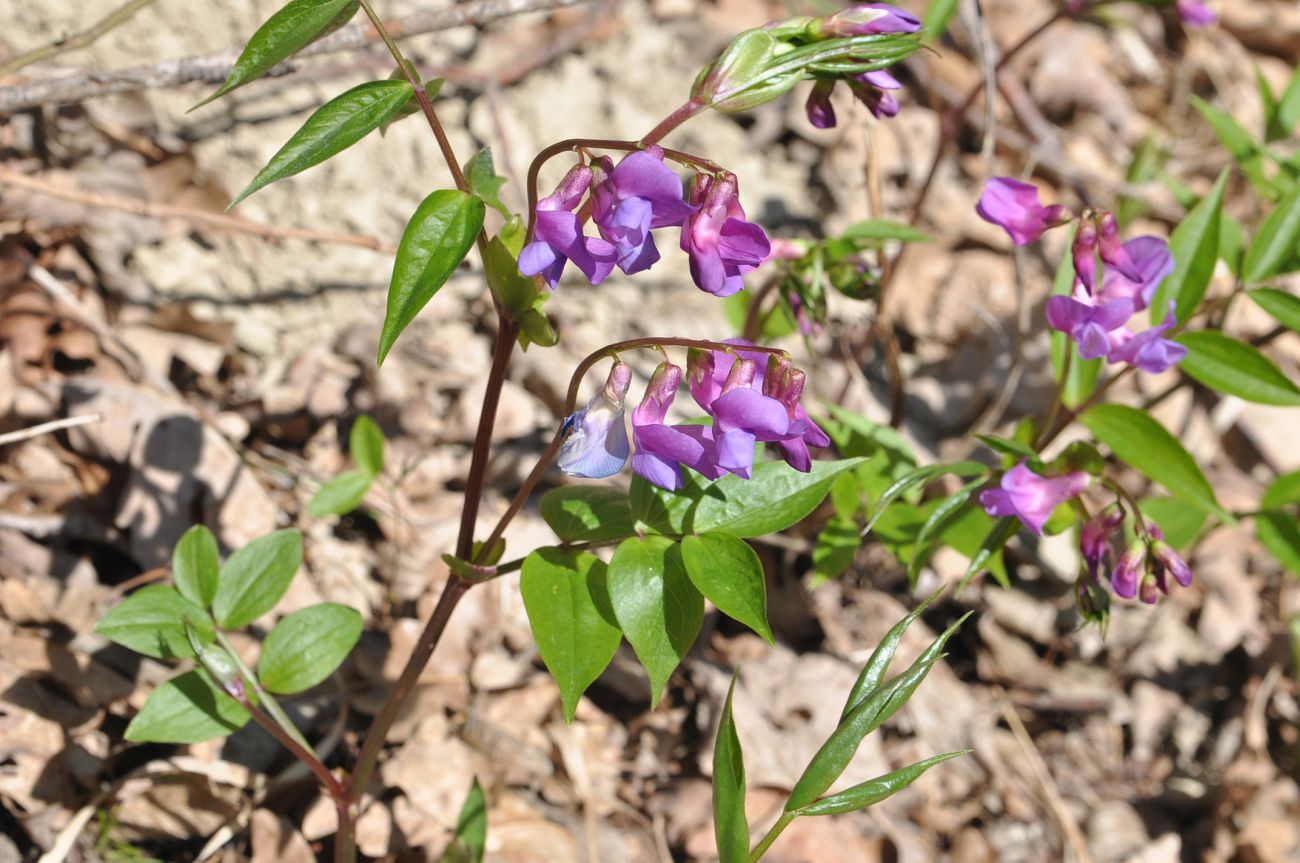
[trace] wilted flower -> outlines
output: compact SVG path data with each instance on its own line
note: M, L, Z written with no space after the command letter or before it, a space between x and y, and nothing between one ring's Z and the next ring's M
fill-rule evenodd
M1177 0L1176 7L1179 15L1184 24L1193 27L1203 27L1212 25L1218 21L1218 16L1201 0Z
M1082 492L1092 481L1088 474L1078 471L1055 477L1042 477L1032 471L1025 460L1003 474L999 488L982 490L979 500L989 515L997 517L1015 516L1033 533L1041 535L1043 527L1058 505Z
M1110 335L1112 347L1107 357L1108 361L1127 363L1149 373L1161 373L1178 364L1187 354L1187 347L1162 336L1177 324L1174 312L1175 304L1171 300L1168 314L1162 323L1135 335L1126 328L1120 328Z
M984 220L1002 227L1011 237L1016 245L1023 246L1038 239L1046 230L1069 222L1073 217L1063 205L1042 206L1036 186L1007 177L994 177L987 181L984 191L976 208L977 212Z
M624 417L624 400L631 382L631 367L617 360L609 374L605 387L592 398L587 406L566 418L564 428L567 432L557 460L558 466L568 475L585 478L603 478L615 474L626 465L630 452Z
M541 274L550 288L555 289L567 261L571 261L582 270L592 284L598 284L609 275L618 257L617 249L604 239L584 237L579 217L573 212L592 183L594 173L588 166L578 165L570 170L554 193L537 202L534 241L523 248L519 257L519 271L525 275Z
M682 228L681 248L689 254L692 277L701 289L720 297L729 296L743 289L743 275L759 266L770 253L770 244L761 226L745 220L745 214L739 202L736 179L733 174L727 173L715 178L698 173L692 181L689 201L699 208L686 218Z
M651 233L652 229L680 225L694 208L683 200L681 178L663 162L663 150L655 145L628 155L595 186L593 220L602 236L618 250L618 266L629 275L648 268L660 258ZM606 157L602 161L607 166L613 163Z

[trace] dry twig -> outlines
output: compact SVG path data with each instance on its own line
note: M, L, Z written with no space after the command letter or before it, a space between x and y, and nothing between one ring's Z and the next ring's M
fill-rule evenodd
M54 78L44 78L0 88L0 114L30 109L51 103L74 102L105 95L176 86L192 82L220 83L228 75L240 53L240 47L209 54L108 71L85 71ZM474 0L444 9L415 13L387 22L386 26L396 39L462 26L479 25L501 18L534 11L544 11L582 4L589 0ZM358 49L379 42L379 37L368 22L359 22L345 27L303 49L294 59L278 65L267 75L282 75L294 71L297 58Z
M124 4L87 29L58 39L51 43L21 54L0 65L0 78L6 77L31 64L42 61L66 52L86 47L108 32L126 22L138 12L152 4L155 0L128 0Z
M27 440L45 434L61 430L99 422L103 421L103 415L96 413L83 415L73 416L55 420L0 435L0 446Z

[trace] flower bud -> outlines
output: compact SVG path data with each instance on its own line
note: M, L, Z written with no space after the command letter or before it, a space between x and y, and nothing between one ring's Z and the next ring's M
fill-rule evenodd
M1118 505L1112 503L1091 519L1083 528L1080 539L1081 553L1088 567L1090 578L1096 582L1098 578L1100 567L1110 552L1110 538L1123 523L1125 515Z
M804 372L794 367L786 357L774 354L769 357L763 384L764 394L782 403L793 419L795 407L799 404L807 377Z
M1150 546L1152 554L1156 561L1183 587L1189 587L1192 581L1193 575L1186 561L1170 546L1162 540L1158 540Z
M1136 597L1147 553L1147 544L1145 538L1139 537L1132 541L1121 556L1111 575L1111 586L1116 595L1128 599Z
M1159 597L1161 592L1159 585L1157 576L1152 572L1148 572L1141 580L1139 593L1141 601L1146 604L1151 605L1155 604Z
M1096 256L1099 241L1097 229L1093 221L1085 216L1080 222L1072 247L1072 253L1075 272L1090 294L1093 290L1097 269Z
M724 111L740 111L749 110L772 100L789 91L802 77L802 69L791 70L788 74L773 75L772 70L781 56L794 48L789 43L782 41L769 30L755 29L740 33L723 51L716 60L702 71L692 87L692 99L700 104Z
M815 128L826 129L835 127L837 122L835 111L830 98L836 82L829 80L819 80L814 85L809 94L805 106L805 110L809 121Z
M228 695L242 703L248 700L243 676L235 662L223 649L208 645L196 645L196 656L201 666Z
M679 388L682 378L682 368L670 362L663 362L657 367L648 384L641 403L633 411L633 425L662 424Z

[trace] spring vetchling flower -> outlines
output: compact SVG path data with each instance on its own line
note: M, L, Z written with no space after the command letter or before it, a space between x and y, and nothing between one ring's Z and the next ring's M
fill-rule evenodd
M652 229L681 225L694 208L684 200L681 178L663 162L663 150L655 145L628 155L615 168L607 157L601 159L609 175L596 183L593 193L593 220L602 237L618 250L618 267L629 275L645 270L660 258L651 233Z
M983 490L978 499L989 515L996 517L1016 516L1033 534L1041 535L1043 527L1057 506L1086 489L1092 479L1086 472L1077 471L1054 477L1043 477L1033 472L1024 460L1003 474L999 488Z
M536 209L536 222L533 241L522 249L519 258L519 271L525 275L542 275L548 286L554 291L567 262L572 261L584 274L592 284L598 284L611 273L619 254L615 246L603 239L584 236L581 223L574 211L591 185L594 175L590 167L578 165L569 171L554 193L538 202Z
M1023 246L1040 238L1046 230L1070 222L1073 215L1062 205L1043 206L1039 198L1038 188L1010 177L993 177L987 181L984 191L975 210L984 220L1003 228L1010 236L1016 245Z
M629 458L630 450L624 417L624 400L631 382L631 367L617 360L610 372L605 387L593 397L586 407L570 415L564 422L565 437L556 463L567 475L584 478L605 478L622 470Z
M745 213L739 202L736 178L733 174L727 173L716 178L698 173L691 183L689 202L698 208L686 218L682 227L681 247L689 256L692 278L702 290L720 297L731 296L744 288L743 275L758 267L770 254L770 243L761 227L745 219Z

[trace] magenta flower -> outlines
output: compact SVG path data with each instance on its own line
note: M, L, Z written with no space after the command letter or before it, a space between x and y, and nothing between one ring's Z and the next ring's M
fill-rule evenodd
M1218 16L1201 0L1177 0L1176 7L1181 20L1190 27L1204 27L1212 25L1218 21Z
M1107 355L1108 361L1127 363L1149 373L1161 373L1182 361L1187 354L1187 348L1179 343L1163 338L1164 334L1176 325L1176 320L1174 312L1175 304L1171 300L1168 314L1162 323L1135 335L1124 326L1110 334L1112 348Z
M629 275L647 269L660 258L651 234L652 229L680 225L694 208L683 200L682 182L676 173L664 164L662 148L651 146L643 150L629 154L595 186L593 219L602 237L618 250L618 267ZM613 164L606 156L601 162L607 166Z
M1033 533L1041 535L1043 526L1058 505L1082 492L1090 483L1090 476L1083 472L1073 472L1050 478L1038 475L1029 468L1025 460L1003 474L999 488L982 490L978 500L989 515L996 517L1016 516Z
M911 13L886 3L869 3L856 5L821 20L818 32L824 38L907 33L917 32L922 26L921 20Z
M585 478L604 478L619 472L626 465L630 452L624 417L624 400L631 382L631 367L618 360L610 371L605 387L592 398L587 406L566 418L562 427L566 435L557 459L558 467L568 475Z
M572 261L584 274L592 284L598 284L609 275L618 256L614 246L603 239L584 237L579 217L573 212L590 186L594 176L590 167L579 165L570 170L554 193L537 202L534 240L523 248L519 257L519 271L526 276L541 274L550 288L555 289L567 261Z
M805 109L809 122L815 127L821 129L835 128L837 121L836 115L830 98L835 86L834 80L818 80L813 86L806 101Z
M1076 290L1075 296L1056 295L1048 299L1046 306L1046 317L1050 327L1055 330L1066 333L1078 346L1080 358L1093 359L1107 356L1113 349L1111 332L1122 328L1135 311L1131 299L1119 299L1099 304L1088 294Z
M1046 230L1069 222L1072 217L1068 209L1061 205L1042 206L1036 186L1007 177L994 177L987 181L984 191L976 208L977 212L984 220L1002 227L1010 236L1016 245L1023 246L1038 239Z
M1147 544L1144 538L1138 537L1132 541L1121 555L1111 574L1111 586L1116 595L1130 600L1137 596L1147 553Z
M1080 544L1082 556L1088 568L1089 576L1092 581L1098 581L1101 569L1111 552L1111 538L1124 522L1124 512L1117 504L1111 504L1090 520L1081 531Z
M671 426L664 423L667 412L674 399L682 377L682 368L666 361L657 368L650 381L642 402L632 412L633 436L636 448L632 461L633 471L655 485L674 491L682 487L681 466L685 465L713 480L723 474L716 462L716 450L712 430L704 426Z
M882 69L853 76L847 82L850 89L878 120L896 116L900 109L900 104L893 92L902 88L903 84L887 71Z
M686 218L682 228L681 247L689 256L691 273L695 282L702 290L721 297L729 296L743 289L743 275L759 266L770 254L770 244L761 227L745 220L745 214L739 202L736 179L733 174L727 173L715 178L697 173L691 184L690 203L699 207Z
M1173 577L1178 584L1184 587L1189 587L1193 579L1193 575L1186 561L1163 540L1157 540L1151 547L1153 566L1157 573L1157 579L1164 591L1164 576L1166 572Z
M1108 300L1127 298L1132 300L1136 311L1142 311L1149 306L1161 283L1174 270L1174 262L1167 240L1154 236L1141 236L1123 243L1124 254L1129 264L1124 272L1118 267L1108 267L1104 274L1101 295Z

